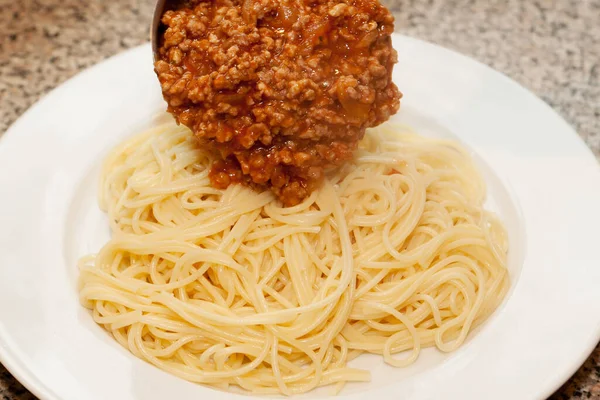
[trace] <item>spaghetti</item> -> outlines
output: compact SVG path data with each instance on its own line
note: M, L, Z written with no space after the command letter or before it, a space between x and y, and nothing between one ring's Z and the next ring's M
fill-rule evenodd
M404 128L384 126L368 131L352 163L329 173L322 188L294 207L283 207L268 190L259 194L242 185L232 185L223 191L211 187L209 176L212 155L200 149L188 129L169 122L135 137L115 148L104 162L99 191L101 208L108 213L113 238L95 255L84 257L80 263L80 295L82 303L93 312L94 320L112 334L117 341L136 356L184 379L226 389L233 385L255 393L297 394L331 383L339 391L345 382L370 380L369 371L348 367L348 362L364 352L381 354L387 364L400 367L414 363L423 347L434 346L445 352L459 348L472 328L482 323L502 301L509 283L505 262L508 242L501 222L482 208L486 188L468 154L455 143L418 137Z

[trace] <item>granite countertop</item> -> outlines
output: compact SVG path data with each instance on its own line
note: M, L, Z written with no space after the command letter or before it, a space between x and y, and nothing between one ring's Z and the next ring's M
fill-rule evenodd
M534 92L571 123L599 159L600 156L600 0L383 0L395 14L397 31L442 45L473 57L506 74ZM16 118L42 96L73 75L105 58L146 41L154 0L123 0L117 1L95 0L0 0L0 126L0 136ZM600 346L593 353L571 379L553 395L550 399L600 399ZM35 398L0 365L0 400L26 400Z

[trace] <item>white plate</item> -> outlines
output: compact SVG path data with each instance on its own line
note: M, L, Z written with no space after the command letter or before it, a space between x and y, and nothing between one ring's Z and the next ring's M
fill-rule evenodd
M547 396L574 372L600 339L600 168L590 152L572 129L543 102L504 76L468 58L433 45L396 35L393 42L401 58L393 76L405 95L399 117L422 133L457 137L473 149L489 185L489 206L500 214L508 226L510 238L509 268L512 280L511 290L501 308L457 351L448 355L429 348L413 366L403 369L387 368L379 357L361 357L354 363L372 370L372 383L348 385L340 399L381 398L531 399ZM152 68L150 47L146 45L118 55L86 71L50 93L10 128L0 144L0 361L34 393L43 399L83 400L108 399L223 399L244 398L177 379L130 355L93 322L90 313L78 305L76 258L97 250L108 239L108 223L94 201L98 166L109 148L150 123L154 114L165 107ZM304 397L315 398L321 394L313 393Z

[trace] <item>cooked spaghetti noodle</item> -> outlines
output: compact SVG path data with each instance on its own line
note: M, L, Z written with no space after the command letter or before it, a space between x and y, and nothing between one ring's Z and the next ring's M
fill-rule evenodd
M82 303L93 311L93 319L134 355L184 379L226 389L234 385L255 393L295 394L333 383L338 391L345 382L370 380L369 372L349 367L348 362L364 352L381 354L386 363L399 367L414 363L423 347L434 346L443 351L452 351L462 344L470 330L484 321L502 301L509 284L506 266L507 238L500 222L482 208L486 188L468 154L453 142L420 138L403 128L383 126L367 133L353 163L330 173L322 187L296 207L282 207L270 192L258 193L238 184L221 191L211 187L208 175L212 156L198 147L188 129L169 122L137 136L115 148L105 161L100 182L100 205L109 215L112 237L97 255L81 259L80 295Z

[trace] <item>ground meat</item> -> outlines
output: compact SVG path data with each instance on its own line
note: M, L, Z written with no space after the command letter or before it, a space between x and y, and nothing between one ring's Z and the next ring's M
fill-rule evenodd
M220 154L220 160L213 165L210 176L213 185L221 189L236 181L259 187L270 187L286 205L295 205L311 193L322 180L325 169L350 159L366 129L382 123L398 110L401 94L391 80L392 67L398 57L390 44L394 17L376 0L187 0L163 14L162 21L165 28L155 68L169 109L179 122L189 127L205 146L209 146Z

